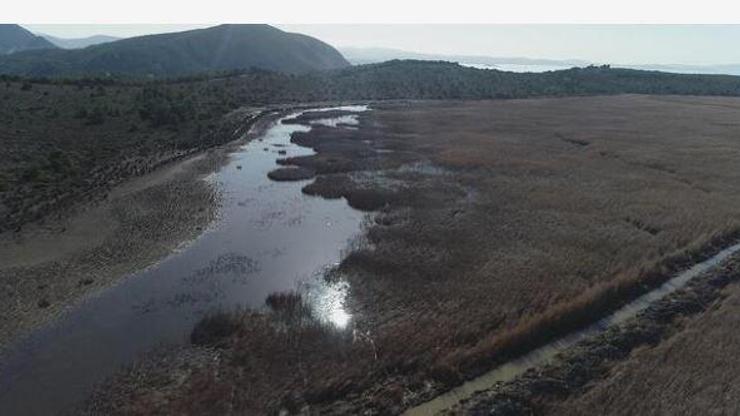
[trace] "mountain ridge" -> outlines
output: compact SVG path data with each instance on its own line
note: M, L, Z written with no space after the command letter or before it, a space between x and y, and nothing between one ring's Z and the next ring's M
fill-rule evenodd
M288 73L299 73L317 70L342 68L351 64L333 47L317 39L304 35L286 32L268 25L220 25L208 28L179 32L139 36L91 46L81 49L61 49L26 51L0 57L0 73L31 76L78 76L95 75L176 76L198 73L250 68L255 68Z
M28 50L45 49L54 49L56 46L42 37L35 35L24 28L16 24L0 24L0 55L4 55L16 53Z

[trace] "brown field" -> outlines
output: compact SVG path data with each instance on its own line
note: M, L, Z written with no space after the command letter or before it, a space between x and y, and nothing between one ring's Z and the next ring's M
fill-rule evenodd
M344 196L355 207L379 211L374 224L367 229L367 244L350 253L338 269L351 286L354 338L309 325L287 334L269 318L245 314L235 316L242 328L220 343L219 360L204 368L192 369L184 379L170 375L169 387L156 391L134 386L107 402L106 413L171 414L200 414L208 409L192 402L194 391L208 398L213 413L294 411L308 405L312 410L339 413L392 414L576 326L596 319L606 311L665 279L671 272L693 262L735 237L740 225L740 121L740 100L732 98L616 96L602 97L461 102L421 102L378 104L361 119L361 129L334 134L319 128L293 139L318 150L318 155L283 161L316 171L318 179L303 192L330 197ZM149 376L163 377L160 369Z

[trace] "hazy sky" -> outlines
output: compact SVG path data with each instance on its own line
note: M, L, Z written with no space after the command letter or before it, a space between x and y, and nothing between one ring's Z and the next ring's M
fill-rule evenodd
M311 35L336 46L382 47L429 53L458 54L476 54L494 56L521 56L533 58L578 59L602 63L639 64L715 64L740 63L740 49L736 46L740 38L740 25L450 25L278 25L282 29ZM97 34L105 34L123 37L162 32L184 30L208 26L200 25L23 25L31 30L62 37L79 37Z

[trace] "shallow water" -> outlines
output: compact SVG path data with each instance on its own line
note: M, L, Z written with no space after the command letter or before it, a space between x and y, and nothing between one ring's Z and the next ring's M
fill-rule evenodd
M655 302L686 285L690 280L707 271L740 250L740 242L723 250L714 256L678 274L662 285L631 302L587 328L570 334L558 339L519 358L497 367L477 378L471 380L454 389L420 405L405 411L404 416L424 416L436 414L457 404L462 400L472 397L474 393L493 388L497 383L511 381L531 368L552 362L556 355L564 350L589 337L599 334L614 325L618 325L635 316Z
M217 222L194 241L150 268L135 274L80 305L51 326L39 330L9 349L0 367L0 415L46 415L59 413L85 398L93 386L142 353L160 344L186 344L192 326L208 311L241 307L262 308L268 293L299 288L305 291L319 317L329 324L344 328L352 318L343 306L347 290L346 283L325 284L320 277L326 268L338 263L350 240L360 233L364 214L349 207L344 200L329 200L303 195L300 191L306 182L272 182L265 174L277 167L276 158L313 154L312 150L290 143L290 133L311 127L277 122L258 140L253 140L234 153L229 163L207 179L220 189L224 196ZM332 126L357 123L355 116L342 116L341 121L327 120L320 124ZM350 111L364 111L366 106L340 107ZM285 155L277 155L277 149L286 151Z

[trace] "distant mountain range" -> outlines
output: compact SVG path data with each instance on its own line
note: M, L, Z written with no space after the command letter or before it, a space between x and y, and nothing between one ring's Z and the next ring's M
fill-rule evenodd
M590 65L602 65L600 63L574 59L566 60L536 59L521 57L496 57L476 55L459 55L429 54L413 52L389 48L371 48L341 47L339 49L348 61L354 65L377 63L397 59L407 59L455 62L465 66L487 69L495 69L514 72L541 72L566 69L574 67L584 67ZM641 65L612 64L613 67L677 73L740 75L740 64L714 65L649 64Z
M249 25L222 25L203 29L128 38L78 49L43 49L18 52L0 57L0 73L33 76L71 76L120 74L139 76L177 76L214 71L254 68L290 73L299 73L317 70L342 68L350 65L336 49L320 40L304 35L285 32L269 25ZM36 37L47 44L52 44L44 38Z
M116 41L122 39L116 37L104 35L97 35L81 38L61 38L43 34L38 34L59 48L68 49L79 49L94 45Z
M382 62L397 59L402 60L406 59L442 61L456 62L462 64L469 64L472 66L487 66L496 67L502 64L534 65L551 66L561 66L567 68L577 66L587 66L591 62L580 60L560 60L538 59L519 57L496 57L477 55L454 55L421 53L389 48L373 48L339 47L341 52L350 63L357 65Z
M338 50L320 40L304 35L285 32L268 25L222 25L204 29L120 39L111 36L99 35L75 39L67 39L41 34L36 35L16 24L1 24L0 29L0 73L31 76L84 76L89 75L178 76L207 72L254 68L290 73L297 73L398 60L446 61L459 63L464 66L513 72L542 72L603 64L578 59L560 60L519 57L497 57L477 55L437 54L420 53L388 48L367 48L345 47ZM667 64L629 65L611 63L612 67L679 73L740 75L740 64L720 65L689 65Z
M39 49L54 49L56 46L42 37L35 35L29 31L18 25L14 24L0 24L0 55L10 54L23 51Z

